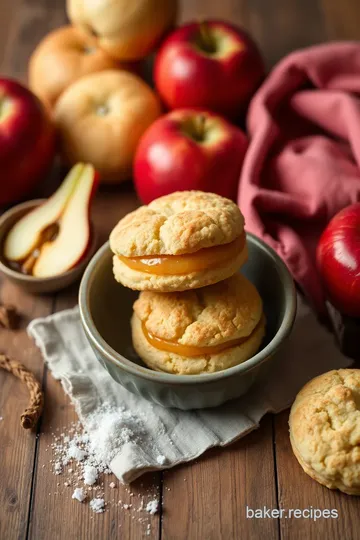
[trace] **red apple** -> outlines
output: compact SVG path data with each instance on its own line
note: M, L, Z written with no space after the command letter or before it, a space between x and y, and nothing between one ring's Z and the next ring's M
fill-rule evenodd
M320 238L317 251L317 261L319 270L321 274L328 297L335 307L344 314L355 317L360 317L360 203L356 203L340 211L330 222Z
M23 197L37 185L47 171L54 157L55 145L54 131L43 106L35 95L16 81L2 78L0 82L0 174L1 178L0 195L0 204L7 204Z
M157 90L164 102L170 109L190 107L201 107L212 110L231 118L237 117L244 112L250 99L260 84L264 76L264 65L259 51L256 45L252 40L243 30L236 26L226 22L211 20L203 23L193 23L187 24L175 30L163 43L156 57L154 71L154 79Z
M134 170L135 187L140 198L146 204L159 197L176 191L193 190L199 190L213 192L228 198L235 199L243 160L247 147L247 140L245 134L238 128L231 124L223 118L209 111L201 110L184 109L173 111L165 115L156 121L149 127L140 140L135 157Z

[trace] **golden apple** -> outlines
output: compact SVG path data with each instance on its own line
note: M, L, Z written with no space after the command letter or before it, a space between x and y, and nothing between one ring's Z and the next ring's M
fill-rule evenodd
M67 0L67 14L72 23L81 28L87 35L92 36L99 46L115 58L126 61L140 59L147 55L157 44L166 31L174 25L177 11L177 0Z
M140 138L145 131L161 113L161 106L159 100L151 88L137 76L125 71L109 70L88 75L83 77L71 85L59 98L54 109L54 121L58 131L62 151L67 163L85 162L92 163L99 172L103 182L117 183L130 178L134 155Z
M84 75L94 72L110 69L121 68L128 68L122 65L93 44L91 39L78 29L69 25L60 28L47 35L39 44L31 56L29 66L29 87L47 106L52 107L60 95L70 84Z

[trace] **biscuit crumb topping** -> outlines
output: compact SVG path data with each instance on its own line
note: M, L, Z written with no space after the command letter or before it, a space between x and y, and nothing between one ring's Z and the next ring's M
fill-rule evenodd
M254 285L240 274L236 274L232 277L214 285L195 290L178 293L159 293L148 291L142 292L134 305L135 314L145 325L147 331L159 338L176 342L183 345L203 347L219 344L229 340L245 337L250 335L260 320L262 313L262 301Z
M312 380L300 391L292 407L290 417L290 425L291 439L296 454L323 479L325 484L329 487L343 489L356 487L360 488L360 370L352 369L342 369L331 371Z
M211 247L232 242L243 232L244 224L244 219L237 205L232 201L212 193L206 193L198 191L186 191L171 194L155 200L147 206L143 206L124 217L115 227L110 235L110 247L114 254L130 257L153 255L178 255L195 252L203 248Z

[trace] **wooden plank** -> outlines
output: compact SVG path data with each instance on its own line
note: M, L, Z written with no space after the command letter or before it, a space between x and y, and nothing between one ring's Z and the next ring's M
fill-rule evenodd
M321 4L323 9L327 32L329 38L338 40L342 39L349 40L358 40L360 36L360 8L359 3L355 0L341 0L341 3L337 0L321 0Z
M0 4L0 59L1 73L3 73L3 65L7 50L7 46L13 26L13 22L16 11L17 11L20 0L14 0L11 2L8 0L3 0Z
M247 4L249 25L261 48L268 67L270 68L287 54L293 50L322 42L325 37L325 29L323 19L317 2L312 0L273 0L248 0Z
M221 538L226 539L252 539L265 538L269 540L278 538L278 519L246 519L246 507L254 509L266 507L276 509L277 505L274 478L272 432L272 418L269 414L261 423L261 428L227 448L211 450L194 462L164 473L163 484L163 537L174 540L197 539L217 540Z
M27 390L11 375L0 372L0 416L4 418L0 423L0 478L0 539L25 538L27 525L36 442L36 434L27 432L20 427L19 418L28 400ZM46 29L46 9L42 11L43 17L39 19L39 2L35 5L24 0L2 0L0 10L0 66L2 75L19 76L23 81L25 77L27 57L32 49L39 34ZM1 350L21 361L35 373L40 381L43 376L43 363L39 351L27 336L26 327L31 319L51 313L53 301L51 297L35 297L27 295L6 280L1 280L1 301L14 304L21 312L23 316L20 330L13 332L0 329L1 341Z
M236 22L239 24L245 24L246 18L245 8L246 4L246 0L222 0L221 2L217 0L180 0L180 22L184 22L214 18L222 19Z
M29 398L28 392L25 386L10 374L0 371L0 427L0 538L6 540L25 538L31 487L36 441L36 432L25 431L20 425L20 416L27 405ZM26 331L26 327L31 318L48 315L52 308L52 299L48 297L36 298L28 295L7 281L1 280L1 302L11 303L16 306L22 315L21 327L15 331L0 329L1 351L20 361L34 373L41 382L43 375L43 362L39 351L28 337Z
M149 516L145 511L137 512L143 495L148 501L159 494L159 475L148 475L133 484L130 488L122 486L112 474L101 479L104 484L104 498L107 503L107 510L102 514L94 514L87 503L81 504L71 498L76 483L66 487L63 482L73 479L71 474L54 475L51 462L52 456L50 445L54 442L54 434L66 433L72 423L77 421L77 416L60 383L56 381L47 372L46 381L46 393L47 405L43 421L39 449L30 518L29 539L38 540L47 540L51 538L73 540L85 539L90 540L126 538L130 540L146 537L148 524L150 524L150 540L158 538L159 532L159 515ZM56 305L61 309L75 304L76 289ZM133 505L127 511L119 503ZM117 484L113 490L108 484L113 481Z
M111 539L122 537L129 539L135 539L146 536L150 539L159 538L159 515L151 516L144 511L138 512L142 497L146 501L160 495L160 474L150 474L143 477L129 488L121 485L116 479L116 489L111 489L108 484L114 480L113 475L104 477L104 499L109 502L106 513L96 516L86 504L82 505L71 499L74 486L64 487L64 475L55 476L50 463L51 445L58 430L62 432L76 420L76 413L66 397L60 384L47 372L45 386L48 405L43 420L39 449L38 462L34 484L33 503L31 508L29 537L35 540L46 540L50 537L65 538L69 540L106 538ZM107 240L110 231L119 219L138 205L135 195L128 185L118 191L102 189L96 199L92 213L100 244ZM77 302L78 284L58 295L56 303L56 311L74 306ZM132 508L125 510L115 503L120 500L126 504L132 504ZM51 524L47 518L51 514Z
M281 538L285 540L315 540L325 538L344 538L353 539L360 538L359 529L359 501L357 497L352 497L323 487L304 473L292 452L288 434L288 410L276 417L276 455L280 506L284 509L321 509L337 510L339 519L327 518L320 518L315 521L309 518L283 518L280 523L281 531Z
M66 19L65 12L65 2L62 0L53 0L49 3L39 0L25 1L27 0L5 0L12 15L14 22L8 36L5 49L6 53L2 67L2 75L14 77L25 83L27 79L27 66L29 58L35 47L41 39L51 30L65 23Z
M196 538L208 540L222 538L255 538L264 537L270 539L279 537L277 520L264 520L246 519L245 511L247 505L252 508L260 507L265 504L273 508L277 508L272 448L272 429L271 418L266 418L259 431L250 435L243 440L226 449L211 451L194 463L177 468L164 474L163 481L163 502L162 537L174 540ZM182 5L181 21L205 18L221 18L237 23L251 31L253 30L253 16L249 2L228 0L218 1L199 0L195 3L191 0L183 0Z
M338 519L320 519L315 522L310 519L282 519L280 523L281 537L286 540L294 540L304 538L311 540L317 538L359 538L358 526L359 514L359 504L357 498L331 491L321 486L305 474L297 462L291 450L288 433L288 410L276 418L276 458L280 507L286 509L303 509L307 508L336 509L340 515ZM321 15L322 23L317 19L303 28L302 32L303 40L307 39L310 44L318 40L317 35L319 31L319 39L326 40L326 35L332 39L359 38L360 7L358 3L352 0L345 0L341 2L334 0L321 0L320 4L323 11ZM306 13L307 20L311 21L309 13ZM303 2L298 11L302 10Z

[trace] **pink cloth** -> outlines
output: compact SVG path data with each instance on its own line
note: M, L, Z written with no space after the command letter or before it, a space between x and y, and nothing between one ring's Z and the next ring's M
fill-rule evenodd
M238 203L246 218L246 229L260 237L276 250L285 261L297 282L319 310L323 307L323 293L320 279L316 270L315 251L319 236L331 217L342 208L360 199L360 43L344 42L321 45L292 53L277 65L252 100L247 118L250 145L244 162L239 189Z

